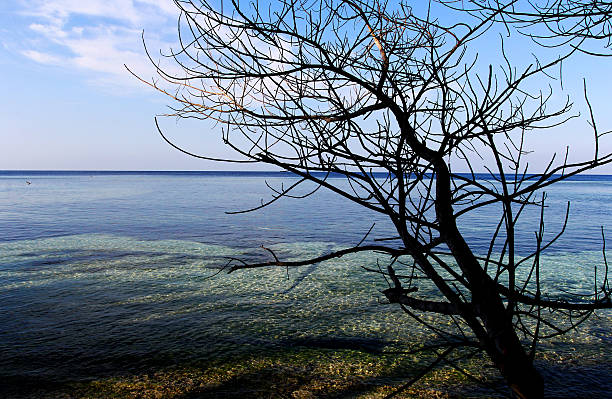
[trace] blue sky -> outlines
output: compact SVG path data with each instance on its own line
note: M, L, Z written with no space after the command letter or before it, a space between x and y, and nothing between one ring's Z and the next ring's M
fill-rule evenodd
M151 48L168 49L175 37L177 12L170 0L45 0L5 0L0 3L0 73L2 84L0 99L1 138L0 155L0 169L95 169L126 170L227 169L233 165L212 164L189 158L173 150L160 138L155 129L153 116L167 111L168 100L136 80L123 68L125 63L146 77L153 76L153 71L145 58L141 38L142 29ZM224 150L220 144L201 133L209 130L209 126L181 123L178 127L174 120L165 120L165 126L178 132L177 139L195 151L218 153Z
M219 170L242 169L246 166L208 162L190 158L170 148L156 133L153 117L165 112L169 100L134 79L123 67L124 62L144 77L153 76L153 72L144 55L141 38L143 28L149 48L168 49L175 41L177 12L171 0L2 0L0 4L0 80L2 87L0 98L0 169L84 169L107 170ZM608 75L612 61L580 57L574 64L565 66L566 90L575 92L581 88L583 76L587 77L593 105L601 129L612 129L612 115L608 104L612 85ZM533 137L532 144L533 150L546 154L570 144L577 158L590 155L592 134L589 130L584 116L556 131ZM192 151L215 156L228 155L208 123L167 120L162 125L176 141ZM531 159L532 164L544 163L547 155ZM612 143L608 139L601 150L612 151ZM599 173L612 173L612 166L595 171ZM576 96L577 106L583 106L582 97Z

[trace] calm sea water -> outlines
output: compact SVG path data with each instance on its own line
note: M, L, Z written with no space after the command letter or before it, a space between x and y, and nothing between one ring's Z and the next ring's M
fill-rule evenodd
M229 215L224 212L248 209L271 197L269 186L280 188L296 180L282 173L204 172L12 172L0 172L0 379L11 377L57 380L94 377L119 370L130 370L154 361L164 363L238 355L248 351L335 342L338 347L377 350L433 339L430 332L419 327L395 308L379 303L386 282L359 267L376 265L376 255L351 256L288 272L272 269L211 276L216 268L223 265L228 256L241 256L251 260L268 258L261 245L275 249L285 259L300 259L358 243L374 222L371 238L394 235L388 221L323 189L305 199L284 199L253 213ZM561 228L567 202L571 202L570 220L565 234L544 258L544 280L552 293L563 295L560 288L583 292L592 290L595 263L602 272L602 230L612 238L612 176L587 176L548 188L547 229L550 238ZM610 395L612 327L610 312L605 312L577 332L542 347L569 358L577 348L582 352L578 363L546 370L550 378L564 381L558 395L572 395L566 389L568 379L588 396ZM494 209L483 209L473 216L461 219L461 229L477 251L486 252L487 236L498 220ZM525 252L532 248L539 212L526 212L518 238Z

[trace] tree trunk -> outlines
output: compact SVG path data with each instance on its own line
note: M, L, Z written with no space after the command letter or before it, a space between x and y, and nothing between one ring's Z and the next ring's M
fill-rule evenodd
M495 365L499 370L516 396L522 399L544 398L544 385L542 377L533 365L532 361L525 352L511 325L500 328L487 328L489 336L486 345L486 350Z
M472 287L472 301L476 315L483 322L485 334L480 333L478 337L494 364L500 371L515 394L521 399L538 399L543 397L543 391L544 387L542 378L533 365L532 359L527 355L512 323L512 317L505 307L496 282L487 275L483 270L476 267L477 261L463 240L460 236L455 242L455 253L463 255L455 258L466 267L470 267Z
M436 186L436 200L435 207L440 225L440 233L454 257L470 284L470 289L476 317L481 319L484 325L484 332L478 322L471 317L466 320L485 348L494 364L500 371L515 394L521 399L538 399L543 397L543 381L540 375L534 367L532 362L525 352L512 323L512 318L505 307L496 282L484 271L457 227L456 221L452 207L452 200L450 174L447 166L441 158L431 157L436 166L437 179Z

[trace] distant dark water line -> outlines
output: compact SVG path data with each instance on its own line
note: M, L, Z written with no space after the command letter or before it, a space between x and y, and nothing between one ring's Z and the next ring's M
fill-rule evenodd
M286 171L218 171L214 170L200 171L196 170L176 171L170 171L158 170L154 171L106 170L0 170L0 177L47 176L180 176L223 177L290 177L297 178L298 176ZM612 182L612 175L608 174L579 174L567 178L567 181L582 181L605 182ZM346 176L337 173L311 172L312 175L317 177L342 178ZM479 173L474 173L475 179L495 179L499 178L499 174ZM385 178L389 174L386 172L373 172L372 175L376 178ZM530 180L534 180L541 175L535 174L529 174L524 177ZM471 177L472 175L468 173L457 173L457 175L464 177ZM508 173L506 178L513 176L513 173ZM561 176L557 174L550 177L555 178ZM425 178L430 177L427 174Z

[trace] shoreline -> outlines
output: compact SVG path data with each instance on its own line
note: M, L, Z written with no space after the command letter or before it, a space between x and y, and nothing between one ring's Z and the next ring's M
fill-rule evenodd
M376 354L353 350L290 348L284 351L262 351L224 359L188 362L181 364L150 366L134 372L119 372L84 380L55 381L34 376L3 379L7 383L0 391L0 397L19 399L83 398L98 399L114 398L173 399L264 397L277 398L313 398L322 397L381 398L398 388L421 370L427 359L432 360L436 354L431 350L420 355ZM480 358L460 363L441 365L397 397L402 398L503 398L509 392L497 371ZM551 353L538 363L547 380L546 387L549 397L572 398L588 387L589 397L605 397L610 388L602 385L596 393L592 379L602 381L612 370L612 362L594 358L585 362L571 361ZM476 384L473 380L475 366L488 387Z

